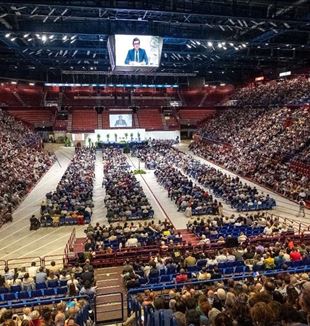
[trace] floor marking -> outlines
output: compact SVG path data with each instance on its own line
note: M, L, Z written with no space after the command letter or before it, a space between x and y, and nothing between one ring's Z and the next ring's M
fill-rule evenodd
M53 231L48 233L45 235L28 243L28 244L18 248L3 256L1 258L7 257L7 256L11 255L11 254L23 249L23 248L27 247L31 244L36 242L49 236L59 230L57 230L57 229ZM42 247L39 247L34 250L30 251L28 251L26 255L20 256L19 257L21 258L26 256L31 252L35 251L41 248ZM59 238L58 238L54 240L54 241L46 243L43 247L50 244L51 243L59 240ZM68 234L67 234L64 236L60 238L66 237L68 237Z

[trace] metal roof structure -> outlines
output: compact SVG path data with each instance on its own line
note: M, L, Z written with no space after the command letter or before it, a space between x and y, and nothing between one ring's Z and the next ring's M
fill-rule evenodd
M165 0L151 1L147 0L127 1L110 0L60 1L20 1L8 2L0 0L0 78L20 79L47 82L104 82L135 83L185 82L189 76L202 76L206 81L245 82L249 77L264 73L272 73L290 69L303 69L309 65L310 51L310 0L284 1L256 0ZM146 75L112 72L107 49L107 37L114 34L158 35L163 37L163 47L160 68L154 73Z

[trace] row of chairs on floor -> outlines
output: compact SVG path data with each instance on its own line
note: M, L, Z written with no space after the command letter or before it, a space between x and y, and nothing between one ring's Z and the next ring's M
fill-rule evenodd
M63 296L67 294L68 288L66 287L60 287L56 288L51 288L39 289L28 291L14 292L4 293L0 294L0 301L4 303L0 303L0 307L4 306L8 303L14 303L14 301L30 299L34 299L42 297L56 296L61 295Z
M45 220L41 220L41 227L63 226L77 225L81 225L88 224L91 222L91 216L85 216L82 218L76 218L60 217L59 222L55 224L52 218L50 217L46 218Z
M144 292L145 290L158 291L177 288L181 288L185 285L195 283L195 285L205 284L206 285L210 284L214 282L221 282L228 279L228 277L237 280L243 279L247 278L251 276L253 277L257 277L257 272L260 275L264 275L270 277L277 275L280 273L285 272L292 274L305 273L310 273L310 265L304 265L306 266L301 266L293 268L285 269L277 269L265 270L260 272L250 271L246 271L242 273L230 274L224 274L221 278L201 281L195 278L190 278L187 282L183 283L176 283L174 280L169 282L155 282L138 285L134 288L129 289L128 293L130 302L130 296L134 294Z
M50 288L54 288L67 286L67 280L48 280L47 282L41 283L36 283L35 285L35 289L38 290ZM0 294L7 293L14 293L22 291L22 286L20 285L13 285L9 288L4 287L0 288Z
M232 205L232 208L235 208L238 212L251 211L267 210L271 210L276 206L276 202L272 199L268 200L270 201L263 202L262 204L252 203L254 204L244 203L239 203L235 205Z

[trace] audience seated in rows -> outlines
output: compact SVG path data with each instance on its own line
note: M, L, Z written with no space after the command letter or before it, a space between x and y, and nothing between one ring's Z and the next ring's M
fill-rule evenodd
M237 216L233 215L224 217L216 217L207 219L198 217L190 219L187 225L187 229L196 234L200 240L199 244L210 244L212 240L216 240L218 244L222 242L227 245L226 240L229 236L231 243L240 244L244 243L251 237L256 237L261 235L272 236L283 234L293 234L295 230L292 224L283 219L282 221L277 217L269 216L264 213L260 213L256 213L241 215Z
M41 216L40 220L41 226L52 226L90 223L89 222L92 214L93 200L93 190L95 158L95 150L87 148L76 148L76 152L70 164L61 179L55 191L46 194L46 199L41 204Z
M224 124L224 118L220 121L216 118L208 122L199 133L201 138L189 146L194 153L223 166L228 169L242 176L249 177L261 184L265 185L282 194L297 201L300 193L310 189L310 184L309 175L303 174L301 170L294 170L290 168L290 162L296 159L304 160L300 155L307 154L309 149L310 133L310 128L309 109L305 108L287 109L289 108L276 108L268 111L255 120L245 124L244 128L240 128L233 136L229 133L221 133L221 141L231 144L229 146L217 143L211 143L204 140L211 137L215 126L219 129L218 125ZM225 128L230 127L234 130L238 123L237 120L230 125L225 122ZM308 199L309 194L305 193ZM226 115L225 111L222 116Z
M19 325L26 326L41 326L46 325L65 326L79 326L87 323L92 324L94 317L92 314L88 314L90 309L88 301L83 298L79 299L73 299L65 301L62 301L57 304L35 307L36 308L29 307L23 308L21 312L17 312L12 309L1 308L0 313L0 324L4 326L15 326Z
M237 101L237 106L263 106L278 105L297 104L301 104L309 102L310 84L309 78L305 76L299 76L289 79L273 80L269 82L255 86L241 88L234 94L232 98Z
M181 233L177 233L172 225L168 220L155 222L154 220L150 222L138 223L130 222L118 223L101 226L98 222L94 227L90 224L85 231L87 238L84 247L85 252L89 252L91 253L90 257L94 257L98 254L105 253L112 253L113 250L125 248L158 245L165 243L180 243L182 239Z
M41 138L22 123L18 121L0 109L0 177L1 181L0 190L0 226L8 222L12 222L12 216L13 210L17 207L24 197L50 167L54 161L54 156L42 150L41 145Z
M200 162L189 155L181 152L176 149L165 144L162 147L158 142L155 147L151 145L147 146L141 147L135 153L142 161L151 160L156 168L160 164L165 164L169 166L175 166L180 169L200 184L205 187L212 190L215 196L223 198L230 205L240 211L263 210L272 209L276 203L270 196L259 192L255 187L252 187L243 182L237 177L234 178L218 170ZM221 204L219 204L219 208L221 211Z
M263 272L271 270L288 272L290 271L294 272L296 267L301 267L303 272L310 262L310 248L303 244L297 245L289 237L283 242L277 242L273 244L267 244L259 243L255 245L247 244L245 240L240 237L238 242L235 247L206 251L197 247L187 251L184 253L176 246L172 256L169 252L156 255L147 263L136 260L131 263L127 261L124 266L123 273L124 281L127 288L147 287L153 284L160 284L165 283L170 284L195 280L219 279L225 277L242 274L250 276L252 272Z
M178 170L177 169L166 164L159 164L155 172L155 175L159 183L163 186L168 190L168 197L175 202L178 207L178 211L183 211L187 217L194 215L216 214L219 212L217 200L213 200L213 196L209 194L198 186L193 184L192 180L189 179Z
M50 295L65 295L72 297L79 295L88 295L91 299L95 294L95 288L94 269L89 260L86 261L83 267L77 263L76 266L64 268L56 264L53 260L49 266L45 267L37 265L36 262L32 262L30 267L26 268L24 267L12 269L8 267L5 267L3 275L0 275L0 294L17 294L16 300L20 298L19 294L24 293L24 299L32 297L32 291L35 296ZM4 301L9 298L4 297ZM48 289L54 289L51 291Z
M103 185L106 191L106 195L104 201L105 205L107 208L107 214L106 216L109 222L123 220L146 219L152 218L154 216L154 212L139 182L133 173L129 171L129 167L126 158L121 149L115 148L103 148L104 174L104 178Z
M235 325L242 326L262 326L281 325L298 326L307 325L310 312L310 288L309 275L305 273L293 275L283 272L273 277L260 277L256 278L250 277L240 280L227 279L223 281L213 282L206 286L189 285L185 287L168 291L163 294L147 290L135 297L141 307L146 323L152 320L156 323L159 319L164 320L168 325L189 326L231 326ZM133 313L126 321L125 325L135 322L138 315Z

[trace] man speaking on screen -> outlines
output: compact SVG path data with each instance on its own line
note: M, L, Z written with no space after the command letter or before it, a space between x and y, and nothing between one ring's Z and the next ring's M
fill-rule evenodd
M145 50L141 48L140 47L140 39L136 37L133 40L133 49L128 50L128 52L125 60L125 64L134 65L139 65L143 64L148 65L148 58Z
M118 120L117 119L114 125L114 127L127 127L127 124L125 120L124 120L122 115L119 115Z

